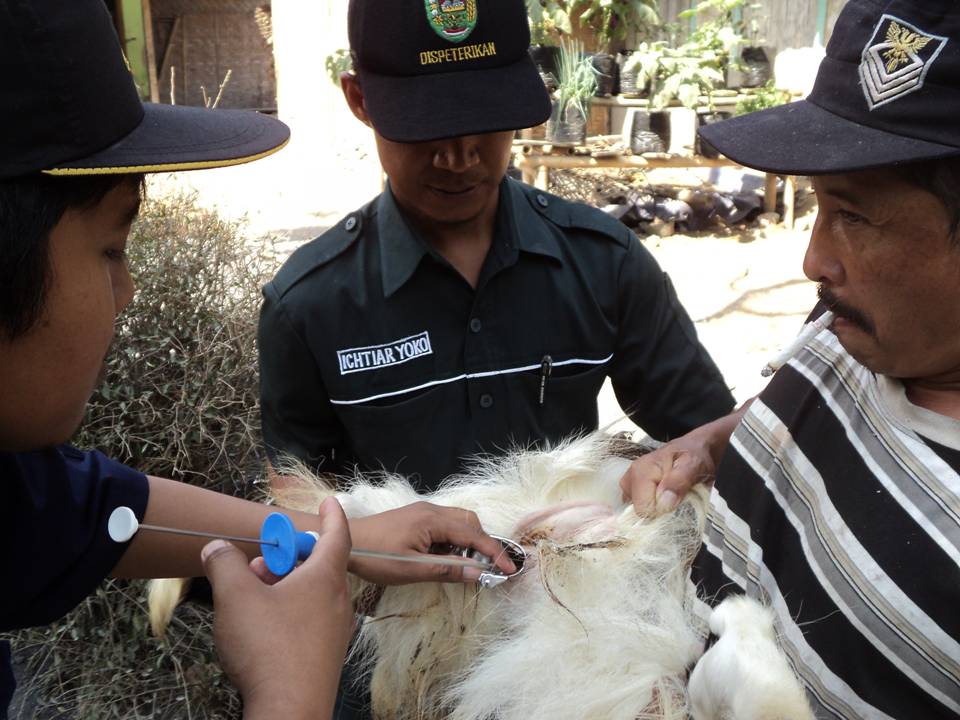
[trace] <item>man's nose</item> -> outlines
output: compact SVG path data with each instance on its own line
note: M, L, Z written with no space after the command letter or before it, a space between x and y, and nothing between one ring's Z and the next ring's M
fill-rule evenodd
M436 145L433 162L435 167L452 172L462 173L479 164L480 160L478 142L474 136L466 136L442 141Z
M841 286L846 278L842 263L836 251L836 241L832 227L822 211L817 217L803 261L803 271L807 278L815 282L821 282L829 286Z

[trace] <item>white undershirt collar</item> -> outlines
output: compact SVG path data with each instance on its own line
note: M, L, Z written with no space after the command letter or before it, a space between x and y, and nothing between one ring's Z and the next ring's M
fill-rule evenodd
M876 374L877 386L881 402L896 419L920 435L942 445L960 451L960 420L948 417L911 403L907 397L904 384L898 379Z

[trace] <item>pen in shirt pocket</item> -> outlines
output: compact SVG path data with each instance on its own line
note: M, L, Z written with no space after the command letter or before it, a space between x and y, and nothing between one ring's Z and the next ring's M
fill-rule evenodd
M547 380L550 376L552 371L552 359L550 355L545 355L541 361L540 376L539 405L544 406L545 394Z

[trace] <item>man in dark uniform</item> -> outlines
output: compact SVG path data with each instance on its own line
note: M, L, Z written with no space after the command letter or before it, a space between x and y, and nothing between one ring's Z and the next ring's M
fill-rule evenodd
M505 178L515 129L541 124L550 114L550 99L528 54L529 32L523 0L479 0L451 8L451 19L421 0L351 0L348 24L356 74L341 77L347 104L358 119L372 128L389 185L384 193L319 238L296 251L265 290L259 336L263 432L272 460L292 455L321 473L349 473L354 469L399 471L428 491L477 454L550 443L598 427L597 394L609 376L623 410L653 437L667 441L730 411L734 401L664 273L631 232L596 209L570 203ZM362 713L363 701L347 693L338 703L339 718Z
M357 73L342 76L345 98L356 117L373 129L389 186L380 196L295 253L266 288L259 335L264 436L273 459L290 454L323 473L386 469L410 475L425 491L461 468L470 456L551 442L598 427L596 395L609 376L623 410L653 437L667 441L730 411L734 401L665 275L631 232L596 209L568 202L505 178L514 130L544 122L551 103L527 51L530 37L522 0L480 0L457 11L455 34L420 0L352 0L348 28Z

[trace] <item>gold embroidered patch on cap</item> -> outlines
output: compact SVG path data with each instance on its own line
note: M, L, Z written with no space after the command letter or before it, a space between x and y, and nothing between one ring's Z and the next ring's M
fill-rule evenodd
M927 33L899 18L885 14L878 24L872 37L864 49L859 71L864 93L871 110L899 99L922 88L928 71L948 42L948 38Z
M428 21L435 32L441 37L451 42L462 42L473 30L477 21L477 0L425 0L425 5Z

